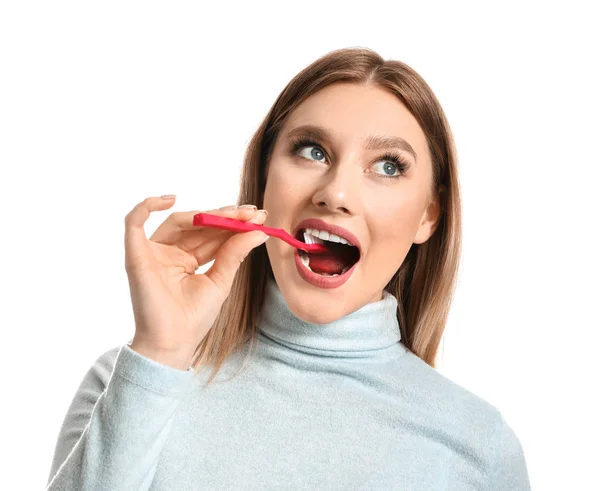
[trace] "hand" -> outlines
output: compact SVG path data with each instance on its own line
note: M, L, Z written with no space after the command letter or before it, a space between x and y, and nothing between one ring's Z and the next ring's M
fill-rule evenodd
M194 215L201 211L174 212L159 226L150 239L145 237L144 224L152 212L170 208L175 203L175 198L150 197L135 206L125 218L125 267L128 277L135 322L135 335L130 348L161 363L183 369L187 369L197 347L213 325L222 306L229 294L236 272L252 249L264 243L270 237L259 230L241 233L192 225ZM234 205L204 212L259 224L265 223L266 214L250 208L238 208ZM203 274L195 274L195 270L214 259L214 264Z

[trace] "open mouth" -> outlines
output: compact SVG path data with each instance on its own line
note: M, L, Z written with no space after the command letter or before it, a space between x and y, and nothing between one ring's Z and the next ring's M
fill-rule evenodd
M360 250L354 246L317 238L310 235L308 240L321 243L327 247L329 253L321 254L311 254L299 249L298 253L303 264L305 266L313 272L322 276L337 276L344 273L360 260ZM301 241L307 243L305 236L305 229L300 229L295 237Z

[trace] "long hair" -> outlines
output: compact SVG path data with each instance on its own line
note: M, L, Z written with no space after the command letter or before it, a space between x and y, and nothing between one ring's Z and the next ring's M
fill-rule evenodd
M458 163L452 134L442 107L431 89L421 76L406 64L395 60L385 60L374 51L364 48L347 48L330 52L309 65L294 77L279 95L265 118L254 134L245 153L237 204L251 203L262 209L268 166L278 135L288 116L296 107L313 94L331 84L341 82L376 85L394 94L416 119L425 135L432 162L433 170L429 197L437 196L440 204L440 217L433 235L425 243L412 245L403 263L385 287L398 301L397 316L401 332L401 343L433 368L446 322L456 283L461 252L461 203L458 176ZM208 382L212 381L229 355L249 341L253 347L258 335L258 326L268 278L273 276L265 245L254 248L237 271L230 291L213 325L195 351L192 365L197 370L203 365L215 367Z

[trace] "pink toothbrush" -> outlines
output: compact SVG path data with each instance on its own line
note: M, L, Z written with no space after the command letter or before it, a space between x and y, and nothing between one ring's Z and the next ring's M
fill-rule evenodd
M284 241L293 247L311 253L319 254L328 252L327 247L321 244L308 244L298 240L283 229L275 228L220 216L206 213L199 213L193 216L193 225L215 228L238 232L243 232L259 230L270 236L278 238Z

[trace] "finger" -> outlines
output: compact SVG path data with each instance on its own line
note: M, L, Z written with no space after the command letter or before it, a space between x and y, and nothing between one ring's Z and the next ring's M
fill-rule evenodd
M125 234L124 238L125 246L125 264L127 268L148 258L148 247L147 240L144 229L144 225L152 212L168 209L174 204L175 198L167 199L159 197L149 197L135 206L125 217Z
M195 257L199 264L203 265L215 258L215 255L220 247L231 237L238 232L226 231L222 231L227 233L208 238L205 238L190 234L182 243L182 247ZM261 212L262 213L256 213L253 217L245 221L252 223L263 224L266 219L266 214Z
M226 241L217 251L214 263L205 274L219 289L223 294L224 298L228 296L230 292L232 283L239 268L250 252L256 247L264 243L270 237L261 231L251 231L237 234Z
M232 236L232 232L205 226L193 225L193 216L199 213L206 213L243 220L247 220L252 217L255 213L252 209L244 208L238 208L236 209L215 209L207 211L195 210L196 211L178 212L172 213L156 230L153 234L150 239L151 240L165 244L174 244L180 242L186 232L194 232L194 236L200 231L199 237L211 238L225 235L221 232L227 232L226 237ZM194 247L196 244L185 248Z

